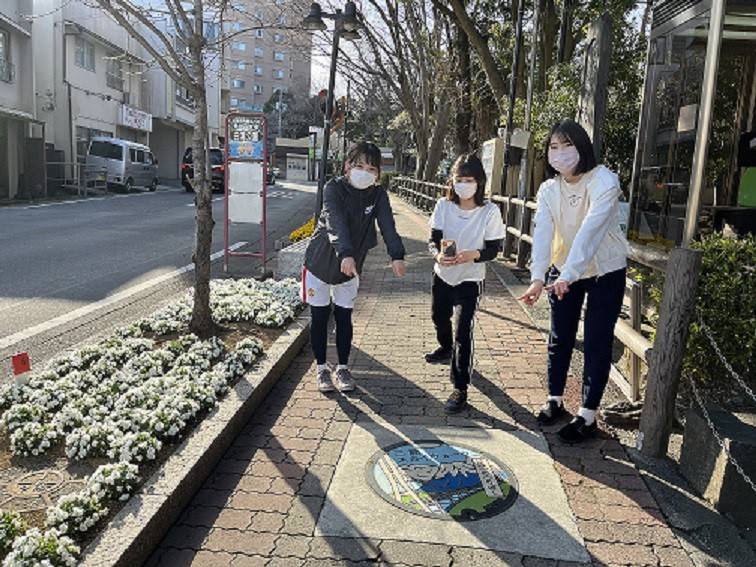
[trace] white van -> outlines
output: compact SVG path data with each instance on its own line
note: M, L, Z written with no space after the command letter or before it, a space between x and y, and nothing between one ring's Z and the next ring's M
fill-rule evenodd
M123 188L128 192L135 186L145 187L154 192L158 184L157 167L158 163L148 146L116 138L95 137L90 142L86 159L85 170L88 178L107 182L108 186L115 186Z

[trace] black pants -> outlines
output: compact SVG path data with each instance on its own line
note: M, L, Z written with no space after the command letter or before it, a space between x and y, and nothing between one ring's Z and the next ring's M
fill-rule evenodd
M441 347L452 351L451 372L451 381L457 389L467 389L471 377L473 362L473 324L475 312L483 289L483 282L470 281L451 286L445 282L434 273L432 281L432 320L435 326L438 343ZM453 335L452 324L452 315L455 321L456 333Z
M614 328L620 313L625 289L626 270L622 269L596 277L582 279L570 284L568 293L560 300L553 294L549 294L551 309L551 326L548 348L548 375L549 395L558 396L563 395L584 301L587 296L584 324L584 361L582 406L588 409L597 410L608 380L611 366ZM546 281L555 281L559 271L552 267Z
M331 310L331 305L318 307L311 305L311 319L310 338L313 351L317 364L325 364L327 351L327 328ZM334 315L336 326L336 342L338 361L339 365L347 365L349 357L353 335L352 310L334 304Z

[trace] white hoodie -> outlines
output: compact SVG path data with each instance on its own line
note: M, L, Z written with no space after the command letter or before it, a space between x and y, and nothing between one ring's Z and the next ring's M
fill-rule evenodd
M532 250L531 271L531 281L544 280L545 274L552 264L560 270L560 278L570 283L593 274L600 276L626 267L629 246L620 226L618 199L621 194L617 175L601 164L581 177L581 183L588 201L588 207L570 246L564 242L570 240L570 230L561 211L561 175L546 181L540 186L537 196L537 208Z

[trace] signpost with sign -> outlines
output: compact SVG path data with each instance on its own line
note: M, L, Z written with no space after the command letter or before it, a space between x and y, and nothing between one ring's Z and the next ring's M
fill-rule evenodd
M261 257L263 271L266 263L265 253L267 244L266 237L266 188L267 166L267 120L263 114L235 113L228 114L225 126L225 200L226 206L225 222L224 271L228 271L229 256ZM262 232L260 252L232 252L229 247L230 225L243 223L260 225Z

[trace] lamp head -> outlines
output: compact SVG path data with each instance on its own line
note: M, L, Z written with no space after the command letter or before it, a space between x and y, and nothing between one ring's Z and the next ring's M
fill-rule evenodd
M361 36L358 31L354 30L348 31L350 30L345 30L341 33L341 37L346 40L353 41L357 41L361 39Z
M342 24L345 31L350 32L356 31L361 25L357 17L357 10L355 2L350 0L345 4L342 19Z
M301 24L304 29L312 31L321 31L328 28L322 18L322 8L317 2L313 2L310 7L308 16L302 20Z

